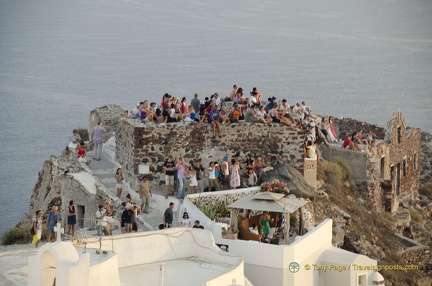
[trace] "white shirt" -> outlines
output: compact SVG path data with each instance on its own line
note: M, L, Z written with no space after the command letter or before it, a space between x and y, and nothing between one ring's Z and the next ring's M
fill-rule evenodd
M107 220L105 215L103 218L99 219L98 220L97 224L100 226L104 226L107 225ZM106 213L106 210L105 209L101 211L98 210L96 213L96 217L98 218Z
M215 104L218 106L218 110L220 108L221 100L219 98L219 97L213 100L215 100Z
M250 232L258 235L259 234L257 230L253 229L253 227L249 227L249 230Z
M250 95L249 100L249 105L250 107L254 105L257 101L256 97L252 95Z
M215 172L215 168L211 169L213 168L209 167L209 176L208 174L209 179L216 179Z

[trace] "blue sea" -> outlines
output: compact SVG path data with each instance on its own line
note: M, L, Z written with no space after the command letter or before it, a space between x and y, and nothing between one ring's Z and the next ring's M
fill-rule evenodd
M223 96L228 95L233 84L243 87L246 93L256 86L265 97L286 98L291 105L304 100L318 113L355 118L385 126L393 111L402 110L407 124L431 132L432 92L432 0L359 0L265 1L261 0L217 1L191 0L176 1L100 0L0 0L0 203L0 234L19 221L27 211L33 187L44 162L53 154L58 155L65 146L73 128L86 128L89 114L93 108L107 104L118 104L127 109L133 108L137 102L146 99L159 102L165 92L190 99L196 91L201 99L215 92Z

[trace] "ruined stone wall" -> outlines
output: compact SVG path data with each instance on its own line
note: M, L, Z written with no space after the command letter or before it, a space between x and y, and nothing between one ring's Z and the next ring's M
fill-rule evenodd
M344 118L340 119L334 119L335 126L334 127L336 133L340 139L345 140L348 136L357 131L362 130L367 133L370 130L377 135L377 139L384 139L385 133L386 132L385 128L379 126L375 124L366 123L355 119L349 118Z
M175 123L143 124L136 120L122 118L117 125L116 132L116 158L123 168L128 181L135 185L139 164L147 164L154 179L151 185L156 186L163 183L164 179L162 167L167 156L171 153L175 157L183 156L187 162L194 160L200 160L206 169L211 161L220 161L226 153L232 158L238 151L243 159L247 153L252 153L254 159L261 157L266 164L273 165L279 163L292 165L299 170L303 170L303 143L304 137L302 131L279 124L272 124L268 125L244 122L236 124L222 125L222 137L213 137L210 123Z
M379 139L374 147L366 146L362 146L366 152L357 152L349 150L343 150L340 148L320 146L322 151L323 158L330 160L336 156L340 156L347 161L353 172L353 177L356 180L360 190L367 191L367 195L373 200L376 211L396 211L398 204L397 198L415 199L418 195L420 174L420 164L421 158L420 147L421 133L420 129L405 127L404 118L400 112L396 112L389 121L386 129L373 125L348 118L336 120L338 134L346 134L341 136L343 138L355 131L372 129ZM358 160L361 158L365 160Z
M421 133L421 129L410 128L406 128L402 114L399 112L394 115L393 123L390 120L388 128L390 132L387 132L385 140L388 142L388 162L391 171L393 165L393 174L389 175L393 179L395 186L397 181L397 176L400 180L400 190L395 190L397 195L405 198L414 199L418 196L420 173L420 155ZM400 174L398 175L398 168L400 168Z
M430 250L428 247L412 247L408 249L399 254L403 260L404 260L406 265L416 265L421 267L431 263L431 259Z

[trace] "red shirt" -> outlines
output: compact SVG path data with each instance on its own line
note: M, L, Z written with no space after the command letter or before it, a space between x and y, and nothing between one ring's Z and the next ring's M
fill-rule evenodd
M351 141L350 139L346 139L343 144L342 147L342 148L346 148L348 146L350 146L348 145L352 142Z

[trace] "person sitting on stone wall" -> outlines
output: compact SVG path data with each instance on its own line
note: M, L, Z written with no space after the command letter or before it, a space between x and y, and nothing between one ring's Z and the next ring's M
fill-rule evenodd
M366 133L366 137L365 139L367 144L370 145L374 146L374 145L376 141L377 140L372 138L375 137L377 137L376 134L373 133L371 129Z
M260 106L258 110L256 112L255 118L257 118L259 122L267 124L271 123L273 121L272 119L267 113L264 108L264 106Z
M141 110L142 112L143 110L146 114L146 118L147 116L148 121L153 122L157 122L157 117L156 112L149 108L149 105L147 100L146 99L143 103Z
M364 135L363 130L359 130L358 132L354 132L351 136L352 136L352 141L358 144L367 144L367 140L365 138L365 133Z
M88 165L91 163L91 159L88 157L87 156L87 149L84 143L85 142L80 142L80 144L76 149L76 153L79 161L83 161L84 162Z
M274 104L274 106L269 112L269 114L273 122L282 124L287 126L291 126L291 124L288 119L289 118L284 117L280 117L279 114L279 106L278 104Z
M254 123L259 122L258 118L256 116L255 112L256 106L249 107L245 106L244 113L244 117L246 122L250 122Z
M217 132L220 138L221 136L221 124L219 121L219 112L216 105L215 104L210 112L209 121L212 126L213 133L213 137L215 137Z
M354 150L352 151L360 151L362 150L358 144L352 141L352 136L348 136L346 140L343 143L342 148Z
M301 103L296 103L296 104L292 110L293 112L297 117L298 121L302 121L304 117L304 113L303 109L300 104Z
M137 119L139 118L139 114L140 112L141 106L143 102L139 102L134 109L131 110L130 114L130 118L133 119Z
M194 109L192 105L191 104L188 108L188 112L182 115L183 117L184 115L184 119L182 119L186 122L189 122L198 121L198 119L196 119L196 114Z
M218 119L220 124L224 125L228 120L228 114L227 110L225 106L223 106L220 111L219 114L219 115Z

